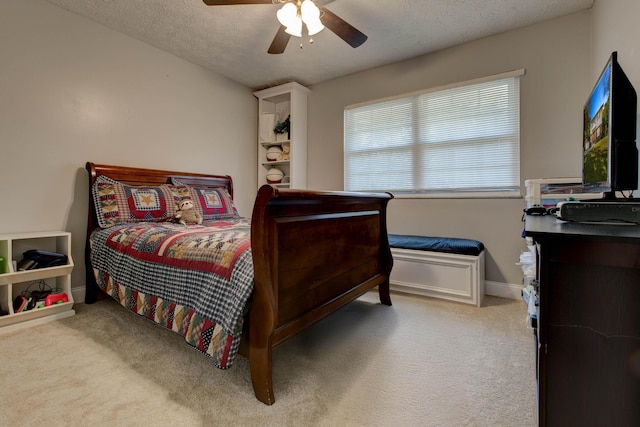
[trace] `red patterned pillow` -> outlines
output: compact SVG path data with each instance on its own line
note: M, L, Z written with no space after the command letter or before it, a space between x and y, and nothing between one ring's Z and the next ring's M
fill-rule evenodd
M168 184L157 186L130 186L100 175L95 181L92 191L92 195L99 227L105 228L119 224L141 222L154 222L163 221L175 216L177 208L174 198L174 193Z
M238 212L228 191L223 187L211 187L201 186L195 187L186 185L172 178L171 180L173 185L170 186L174 195L174 199L178 204L181 200L188 199L194 201L195 208L199 211L204 220L213 220L235 218L239 217Z

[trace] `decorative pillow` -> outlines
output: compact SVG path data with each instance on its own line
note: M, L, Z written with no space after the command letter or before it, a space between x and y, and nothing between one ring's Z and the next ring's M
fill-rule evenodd
M101 228L106 228L117 224L141 222L159 222L175 216L177 209L171 185L165 184L158 186L130 186L103 176L99 176L94 183L92 194L98 222Z
M213 187L199 186L195 187L184 184L174 178L170 178L173 185L170 186L173 192L176 204L185 199L191 199L194 203L195 207L200 213L205 221L222 219L235 218L239 217L238 212L228 191L223 187Z

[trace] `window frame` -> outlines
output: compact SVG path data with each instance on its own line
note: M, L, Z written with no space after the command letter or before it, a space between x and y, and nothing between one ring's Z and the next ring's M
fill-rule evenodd
M521 133L520 118L521 102L520 91L521 83L519 77L525 75L525 69L519 69L503 73L426 89L345 106L343 114L344 120L344 138L343 142L344 170L343 183L346 191L388 191L398 198L451 198L455 199L468 198L521 198ZM502 188L498 186L472 189L457 188L442 190L432 189L417 190L414 184L411 190L378 189L374 190L355 190L347 188L347 159L349 155L347 148L348 129L347 124L347 115L349 110L397 101L406 101L415 104L420 95L445 91L449 89L460 88L503 79L516 78L518 87L517 108L517 121L513 122L517 124L517 154L513 153L517 163L515 172L517 176L517 182ZM406 145L406 149L414 153L422 151L427 144L423 142L419 142L417 137L411 135L412 141ZM414 135L420 126L412 122L412 131ZM414 104L411 108L411 115L417 115L417 108ZM413 154L411 158L412 163L422 163ZM413 173L412 178L421 178L422 174ZM398 153L401 149L397 148L388 151Z

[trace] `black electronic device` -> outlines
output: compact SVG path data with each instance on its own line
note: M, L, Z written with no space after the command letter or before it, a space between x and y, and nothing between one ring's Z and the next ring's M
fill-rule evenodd
M548 214L548 210L544 207L539 205L535 205L526 208L523 210L525 214L530 215L544 215Z
M22 271L29 270L33 269L37 267L37 262L31 259L25 258L23 258L19 263L18 261L17 267L18 271Z
M17 265L18 271L29 270L39 268L52 267L57 266L66 265L68 259L67 255L43 250L37 250L29 250L23 253L23 258Z
M570 201L558 203L555 215L560 219L567 221L580 222L611 223L619 223L640 224L640 202L617 202L615 201L595 200L593 201Z
M613 52L584 105L582 147L583 163L582 180L586 191L590 193L602 193L605 200L617 200L616 192L636 190L638 186L638 151L636 145L636 132L637 98L636 92L617 60L617 52Z

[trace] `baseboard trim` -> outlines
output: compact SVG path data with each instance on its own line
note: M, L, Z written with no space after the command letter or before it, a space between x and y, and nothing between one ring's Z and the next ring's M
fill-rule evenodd
M513 284L501 282L485 281L485 294L495 296L512 299L520 299L521 295L522 285Z
M73 298L74 303L84 303L85 300L86 290L84 286L80 286L82 287L73 287L72 286L71 291Z

